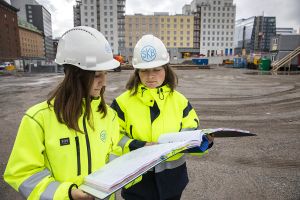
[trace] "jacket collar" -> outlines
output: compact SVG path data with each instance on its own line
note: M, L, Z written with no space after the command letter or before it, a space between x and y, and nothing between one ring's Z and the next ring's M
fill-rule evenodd
M146 105L149 106L153 106L154 102L156 101L158 105L162 104L170 93L171 89L166 85L160 86L162 87L153 88L149 88L143 85L144 84L139 84L138 89L136 96Z

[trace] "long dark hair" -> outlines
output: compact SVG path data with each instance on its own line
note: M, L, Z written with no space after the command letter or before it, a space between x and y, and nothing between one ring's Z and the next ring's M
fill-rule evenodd
M59 122L66 124L70 128L83 133L83 131L79 129L78 121L80 117L83 113L83 105L85 106L84 113L88 120L90 119L91 109L91 104L92 98L90 92L94 79L95 75L95 71L91 71L83 70L75 66L66 64L64 66L65 76L62 82L51 92L47 101L49 107L54 107L54 111ZM105 87L102 87L100 94L101 102L98 107L98 112L102 113L102 117L106 117L107 111L106 104L104 98ZM51 101L54 100L53 106Z
M165 72L165 79L162 85L167 85L170 87L171 91L172 93L176 87L178 83L178 78L176 74L173 69L168 64L161 66L164 68ZM134 73L131 76L128 81L126 85L126 89L131 91L131 96L136 95L138 90L138 86L141 82L139 75L139 69L135 69Z

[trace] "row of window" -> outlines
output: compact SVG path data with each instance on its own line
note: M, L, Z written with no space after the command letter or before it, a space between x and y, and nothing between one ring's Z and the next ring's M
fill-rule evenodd
M167 47L172 46L176 46L180 44L181 47L189 47L190 45L190 43L189 42L185 43L181 42L180 43L174 42L165 42L165 43ZM129 46L134 46L132 45L137 43L129 42ZM164 39L162 38L161 38L162 40Z
M226 28L227 29L231 29L229 28L234 29L234 25L213 25L215 24L212 25L208 24L207 27L205 23L204 25L203 23L202 28L206 29L204 28L209 28L216 29L214 28L218 29L222 28L222 29Z
M203 20L203 23L207 23L205 22L212 23L222 23L220 22L225 23L227 23L225 22L230 23L230 22L233 23L235 22L234 19L229 20L231 19L212 19L208 18L207 21L205 17Z
M182 30L184 27L184 25L182 24L179 25L181 26L177 26L177 24L161 24L160 27L163 28L178 28L180 27ZM160 24L154 24L156 25L152 24L154 25L150 24L146 25L147 24L135 24L136 29L140 27L141 25L143 29L144 28L149 27L151 29L153 27L157 27L158 29L159 25ZM188 28L188 30L191 26L190 24L186 24L186 28ZM129 28L132 28L133 26L133 24L128 24Z
M172 31L172 34L176 35L178 34L176 33L180 33L180 35L185 35L183 34L189 35L193 32L189 31L185 31L187 32L182 31L178 32L176 31ZM141 34L139 33L141 32L135 32L129 31L128 34L129 32L129 37L130 39L133 34L134 36L133 32L134 33L137 35ZM165 31L167 32L163 31L160 31L161 35L168 34L166 35L170 35L171 33L171 31ZM144 32L146 33L145 30Z
M221 13L208 13L204 12L203 15L204 17L208 16L209 17L221 17ZM227 13L222 13L222 17L227 17L225 16L230 17L234 17L235 15L235 13L229 13L225 14Z
M93 4L94 4L94 0L82 0L84 1L81 3L85 4L90 4L88 3ZM104 4L109 4L107 3L112 4L113 4L114 0L104 0ZM96 0L96 1L97 1L98 0Z
M131 24L133 22L131 21L139 22L139 21L145 24L146 20L147 19L148 19L149 23L152 23L150 22L155 21L157 24L160 20L160 22L165 22L165 19L166 19L166 22L171 22L178 23L176 22L185 23L187 22L188 23L191 21L190 18L186 18L186 20L183 18L179 18L181 19L177 21L177 18L165 18L161 18L159 21L159 18L153 18L153 19L152 21L152 18L140 18L139 16L139 18L135 17L133 18L129 17L128 19Z
M216 41L224 41L224 38L227 42L229 40L233 41L233 37L207 37L207 40L211 41L209 40L215 40L216 38ZM202 40L205 41L206 39L206 37L202 37Z
M226 43L220 42L222 43L216 42L217 43L213 42L209 43L211 42L203 42L202 45L205 46L221 47L224 47L224 43L226 47L227 46L233 46L233 45L232 41L231 43Z
M233 35L233 31L229 32L219 31L207 31L207 34L209 35L213 34L211 35ZM206 35L206 31L204 31L202 33L204 37Z
M225 11L228 10L226 11L235 10L235 7L211 7L210 6L206 7L204 5L203 9L204 11L208 10L209 11L221 11L221 8L222 8L222 11Z

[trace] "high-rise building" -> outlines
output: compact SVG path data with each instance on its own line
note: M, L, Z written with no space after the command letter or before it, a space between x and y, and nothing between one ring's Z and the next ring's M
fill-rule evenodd
M19 18L21 18L23 20L27 21L27 18L25 6L26 4L35 5L39 5L37 1L35 0L11 0L11 5L19 9L18 13L17 13Z
M73 7L73 15L74 27L77 26L81 26L81 15L80 10L81 0L76 0L76 3Z
M207 56L224 55L233 55L234 27L236 10L236 6L233 4L233 0L192 0L191 5L190 13L195 16L194 25L194 48L200 48L200 53ZM187 13L182 14L188 14L189 10L185 9Z
M51 15L49 11L43 6L39 4L34 0L11 0L12 5L21 10L20 11L19 17L34 25L36 27L43 33L44 39L45 56L46 60L50 61L54 60L55 57L53 49L52 32L52 26Z
M12 6L4 0L0 0L0 62L7 61L12 61L19 58L20 56L20 44L19 35L18 24L17 15L18 9Z
M126 15L125 20L125 47L126 51L125 55L130 61L132 56L134 47L139 39L146 34L152 34L156 36L161 39L166 46L171 56L171 61L175 57L183 57L178 55L178 48L193 48L193 32L194 16L170 15L166 12L155 12L154 15L144 15L140 14L130 15Z
M125 28L125 0L80 0L82 1L77 0L76 4L73 8L74 12L74 25L77 26L81 25L88 26L95 28L101 32L106 38L109 42L112 48L114 54L124 54L124 48L125 42L124 38Z
M242 54L242 49L246 49L246 53L252 53L269 52L270 48L270 41L272 37L276 35L276 18L274 17L258 16L254 16L247 19L241 19L236 21L235 30L235 48L236 54Z

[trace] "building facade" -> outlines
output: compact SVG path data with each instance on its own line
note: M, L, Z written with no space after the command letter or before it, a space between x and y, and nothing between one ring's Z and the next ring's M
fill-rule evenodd
M271 38L276 35L276 18L274 17L259 16L255 16L247 19L241 19L236 21L235 32L235 49L237 54L241 54L241 49L245 48L247 53L256 53L269 52L270 48L270 44Z
M0 60L1 62L8 61L12 61L19 58L21 54L20 50L20 46L19 33L17 15L18 9L17 9L9 4L5 1L4 0L0 0L0 53Z
M299 48L300 44L300 34L283 34L281 35L277 35L271 38L270 50L271 54L271 60L273 61L277 61L283 58L287 55L292 52L297 48ZM292 59L291 60L291 65L298 66L300 66L300 54L297 55L297 56Z
M19 33L20 39L21 55L22 59L38 59L43 58L45 57L43 33L36 28L36 27L29 23L25 21L19 20Z
M195 18L194 21L194 48L200 48L200 53L207 56L230 55L234 54L233 46L234 36L234 27L235 21L236 7L233 3L233 0L192 0L190 11ZM182 14L188 14L189 10L186 8L187 12Z
M171 61L174 56L178 58L177 51L178 48L193 48L193 32L194 16L170 15L166 12L155 12L154 15L144 15L140 14L130 15L126 15L125 20L125 47L126 51L125 55L130 61L132 56L134 47L139 39L146 34L152 34L161 39L168 49L171 56Z
M285 35L292 34L296 34L297 32L295 29L291 28L276 27L276 35Z
M46 61L53 61L55 57L53 49L52 32L52 24L51 15L49 11L43 6L39 4L34 0L12 0L11 2L13 6L17 7L21 11L19 15L20 18L23 19L37 27L39 31L42 31L44 38L45 57Z
M124 37L125 31L125 0L83 0L75 2L77 4L73 7L74 13L74 25L77 26L81 25L88 26L95 28L101 32L106 38L109 42L112 48L114 54L124 54L124 49L125 41Z

